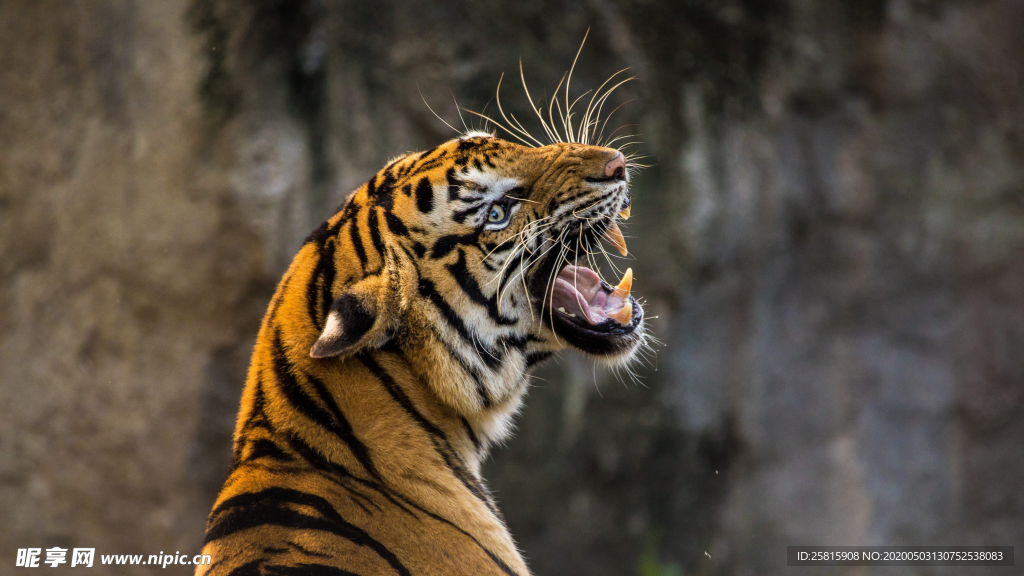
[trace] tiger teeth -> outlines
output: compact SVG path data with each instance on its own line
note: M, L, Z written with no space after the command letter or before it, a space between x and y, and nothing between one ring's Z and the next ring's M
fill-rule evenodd
M630 216L631 212L631 207L626 206L626 208L619 212L619 215L623 220L627 220Z
M562 313L566 313L566 311L564 307L559 307L557 310Z
M620 282L613 291L613 296L625 299L629 297L631 290L633 275L631 268L627 268Z
M609 314L609 318L613 319L621 325L626 326L630 323L632 316L632 302L626 301L622 309L612 314Z
M605 238L613 244L622 256L627 256L628 253L625 240L621 231L616 222L612 220L605 233Z

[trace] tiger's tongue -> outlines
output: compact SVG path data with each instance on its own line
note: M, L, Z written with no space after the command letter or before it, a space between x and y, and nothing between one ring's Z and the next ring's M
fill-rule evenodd
M626 300L615 292L609 294L603 287L599 276L589 268L567 265L557 276L553 290L552 307L556 310L581 317L591 324L599 324L613 314L622 310Z

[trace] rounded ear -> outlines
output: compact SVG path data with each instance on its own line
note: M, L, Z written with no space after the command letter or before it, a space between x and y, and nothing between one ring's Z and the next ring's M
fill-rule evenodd
M374 299L361 298L352 291L347 291L334 301L329 311L323 331L311 349L310 356L314 358L324 358L337 356L353 349L369 336L377 320L377 315L374 304Z
M398 327L418 284L418 277L415 266L410 257L401 250L388 252L383 268L377 274L365 278L348 287L332 304L326 319L325 326L309 353L312 358L326 358L384 345Z

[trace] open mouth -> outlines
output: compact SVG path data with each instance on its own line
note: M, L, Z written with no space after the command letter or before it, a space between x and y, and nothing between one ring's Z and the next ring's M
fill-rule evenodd
M613 286L602 280L597 272L576 262L573 257L556 262L552 261L547 267L548 273L540 276L546 277L556 265L560 267L552 285L545 287L548 291L543 316L558 336L574 347L588 353L603 355L611 355L630 349L636 340L635 332L643 320L643 309L630 294L633 280L632 270L628 268L618 283ZM612 219L600 235L614 245L621 254L627 254L625 241L616 223ZM591 230L591 234L598 235L597 230Z
M597 273L588 268L569 264L563 267L554 281L551 298L551 307L560 314L586 327L598 327L610 319L623 327L630 325L633 317L633 299L630 295L632 280L632 270L628 268L619 284L613 288L601 280Z

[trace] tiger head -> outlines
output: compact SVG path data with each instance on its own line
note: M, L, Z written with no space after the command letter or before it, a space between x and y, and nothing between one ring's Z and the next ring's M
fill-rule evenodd
M530 148L481 133L471 133L430 150L397 158L357 191L307 241L322 253L328 250L334 268L309 271L311 290L321 290L311 306L323 306L309 349L311 358L329 361L370 348L390 347L404 351L413 366L443 401L464 413L517 404L525 385L528 367L568 346L611 366L628 362L645 342L643 308L630 293L632 274L628 269L620 280L610 284L599 276L596 260L607 258L602 239L624 256L627 248L617 222L630 216L630 198L627 166L621 151L567 142Z

